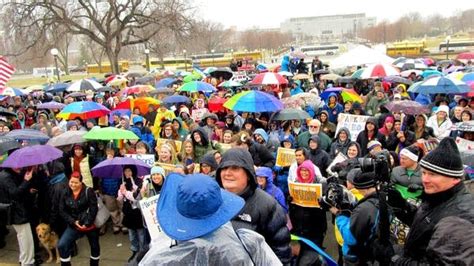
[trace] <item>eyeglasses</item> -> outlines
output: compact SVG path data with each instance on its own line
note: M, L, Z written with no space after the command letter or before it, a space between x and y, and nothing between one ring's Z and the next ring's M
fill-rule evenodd
M318 128L318 126L313 125L309 125L309 128Z

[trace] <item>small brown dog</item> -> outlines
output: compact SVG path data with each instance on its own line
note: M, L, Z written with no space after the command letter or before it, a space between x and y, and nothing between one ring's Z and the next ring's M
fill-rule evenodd
M45 249L47 250L49 258L46 262L49 263L53 261L53 255L52 250L55 249L56 257L56 263L60 263L60 258L58 249L57 244L58 246L58 237L56 233L51 231L51 229L49 225L44 223L40 223L36 228L36 232L39 240Z

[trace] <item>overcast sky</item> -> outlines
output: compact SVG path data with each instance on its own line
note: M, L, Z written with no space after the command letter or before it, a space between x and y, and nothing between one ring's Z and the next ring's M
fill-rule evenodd
M244 30L256 26L260 28L270 28L279 27L281 22L288 18L295 17L315 16L357 13L364 13L368 16L375 16L379 22L385 19L394 21L403 15L410 12L418 12L424 17L435 14L440 14L446 17L450 16L460 11L474 8L474 0L468 0L446 1L437 2L422 0L394 0L390 1L370 0L333 0L329 1L319 0L292 0L286 1L274 0L270 1L266 0L195 0L195 3L199 9L200 16L204 19L222 23L225 27L236 26L240 30Z

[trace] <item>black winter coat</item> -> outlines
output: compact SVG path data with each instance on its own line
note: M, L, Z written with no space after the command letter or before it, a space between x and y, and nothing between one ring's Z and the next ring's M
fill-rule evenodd
M384 135L378 132L378 130L375 131L374 136L373 138L369 140L365 129L358 134L356 141L360 145L361 149L361 157L363 157L368 154L368 150L367 147L368 143L372 140L376 140L380 142L384 148L386 147L386 143Z
M398 145L401 143L403 147L402 148L408 147L409 146L416 142L415 134L411 131L407 130L403 132L405 136L405 140L402 144L400 140L397 136L398 132L395 131L390 134L388 138L386 146L387 150L391 151L395 151Z
M79 221L80 224L88 227L94 224L95 219L98 211L98 206L97 197L93 189L83 185L83 186L76 200L70 187L65 191L59 205L59 213L62 219L69 225L75 228L75 221Z
M326 212L323 209L319 208L304 207L293 204L290 204L289 208L290 218L292 222L293 227L292 232L293 234L307 238L315 243L319 246L322 246L327 228Z
M254 142L249 148L249 151L252 156L254 163L255 166L263 166L271 168L273 167L275 163L275 159L273 155L271 153L264 145L257 143Z
M327 152L323 150L318 147L317 149L313 150L309 150L308 157L308 159L312 161L314 165L315 165L320 169L321 173L324 177L327 177L327 173L326 169L327 169L331 161L329 154Z
M474 224L474 199L463 183L461 182L452 188L446 191L430 195L422 195L423 201L417 210L413 205L408 205L403 212L395 213L401 221L411 226L406 241L404 248L404 253L402 258L396 261L395 265L417 265L417 263L425 263L429 264L431 258L427 258L427 247L433 235L435 227L443 218L451 216L459 217L468 221Z
M29 222L29 214L28 210L29 200L29 191L31 184L31 180L29 181L24 180L23 176L14 172L10 169L6 169L0 172L0 203L12 203L11 218L11 224L23 224Z
M233 229L246 228L261 234L277 256L283 263L288 263L291 257L290 242L290 234L286 225L286 217L285 212L283 209L275 199L264 191L258 188L254 189L248 187L240 196L245 200L245 204L240 213L232 219Z

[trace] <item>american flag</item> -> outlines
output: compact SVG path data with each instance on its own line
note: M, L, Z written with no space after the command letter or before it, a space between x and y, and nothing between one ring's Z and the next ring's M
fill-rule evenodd
M5 58L0 56L0 89L4 89L6 87L6 83L7 83L11 76L15 71L15 68L7 62Z

